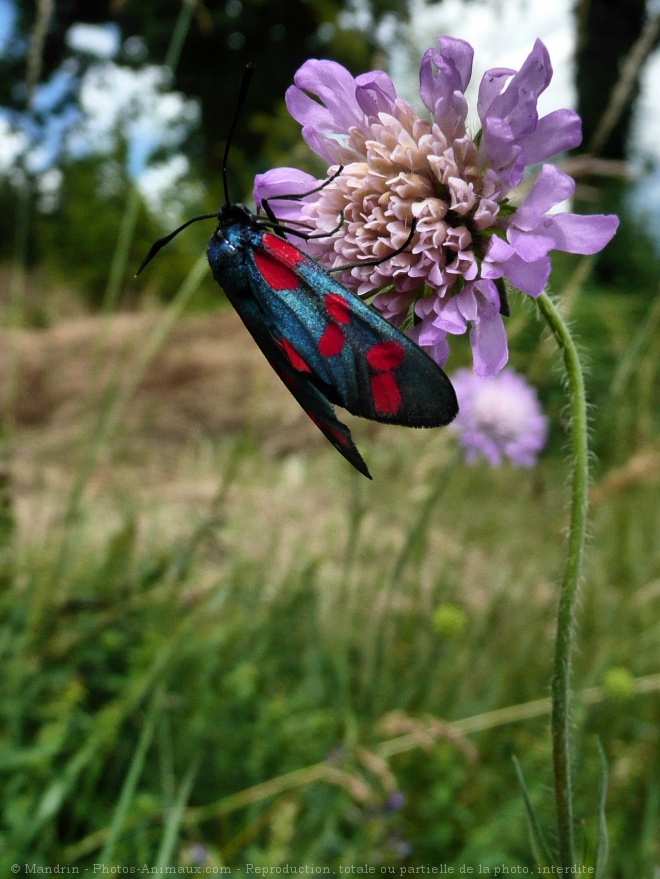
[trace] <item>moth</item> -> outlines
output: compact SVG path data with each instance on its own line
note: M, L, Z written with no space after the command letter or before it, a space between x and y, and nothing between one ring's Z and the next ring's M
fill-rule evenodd
M378 422L413 427L435 427L449 424L459 410L453 386L441 368L418 346L286 238L290 234L305 240L315 235L280 223L265 199L264 216L230 200L227 179L229 149L253 68L249 64L244 73L224 155L222 172L225 202L216 213L195 217L153 244L138 271L138 275L164 245L190 224L205 219L216 219L218 225L210 240L207 253L212 273L266 359L306 413L340 454L365 476L372 478L347 426L337 418L334 406L339 405L352 414ZM404 251L412 239L414 226L407 242L385 259ZM367 265L384 261L380 259L361 262ZM285 197L301 198L312 193L304 193Z

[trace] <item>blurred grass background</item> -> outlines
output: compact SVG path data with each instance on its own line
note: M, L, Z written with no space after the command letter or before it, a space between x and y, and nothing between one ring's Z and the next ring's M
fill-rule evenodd
M121 168L118 153L66 164L56 213L38 212L29 187L4 185L4 262L2 266L0 522L0 809L0 874L14 863L88 868L95 864L220 867L366 864L399 869L431 865L533 866L524 812L511 757L519 758L535 805L552 833L548 690L566 514L562 386L556 356L531 303L515 300L508 325L512 364L537 387L552 426L549 447L531 471L463 465L450 433L389 428L353 420L351 426L374 476L373 484L352 471L306 419L227 309L201 257L206 231L192 229L154 263L143 286L128 279L159 229ZM612 877L652 877L660 862L660 702L660 547L658 521L658 270L652 242L629 216L615 247L598 263L565 256L555 263L552 284L583 348L592 418L593 513L575 662L576 810L587 849L596 835L599 738L610 762L608 813ZM288 129L281 113L270 125L259 114L246 127L267 136L269 162L281 162ZM123 185L107 194L97 173L111 165ZM247 161L238 149L233 160L247 183L262 157ZM465 340L456 340L450 367L470 363ZM624 204L625 184L610 184L609 198Z

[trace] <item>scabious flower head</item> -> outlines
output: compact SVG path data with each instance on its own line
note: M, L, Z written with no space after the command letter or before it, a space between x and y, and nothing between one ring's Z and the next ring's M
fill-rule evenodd
M518 467L533 467L539 453L545 445L547 437L547 421L534 390L519 374L508 368L496 376L481 377L466 369L459 369L451 377L459 403L459 413L450 427L457 435L459 444L463 447L467 463L471 464L480 456L484 456L491 466L498 466L505 458Z
M404 794L399 791L395 791L388 796L383 808L383 811L387 813L395 813L400 811L404 807L406 798Z
M195 843L188 848L186 855L186 860L193 866L202 866L209 863L209 852L201 843Z
M572 110L559 110L539 118L536 102L551 80L552 69L546 48L538 39L520 70L491 69L482 78L477 105L481 128L475 138L468 135L465 91L471 78L473 49L462 40L441 36L438 49L428 49L420 65L420 96L430 115L421 119L409 103L398 97L392 80L381 70L354 77L337 62L308 60L298 71L285 99L290 113L302 126L303 139L329 165L328 177L343 165L343 170L331 182L300 200L277 200L277 196L308 192L323 182L294 168L278 168L256 177L254 195L258 206L267 197L280 220L299 222L327 235L304 245L309 254L328 269L358 262L340 275L341 282L361 295L375 295L374 303L387 319L404 329L443 366L449 352L447 334L463 334L469 327L476 374L495 375L509 359L502 315L505 280L533 297L542 293L550 272L549 250L557 249L584 254L597 253L612 237L618 224L617 217L548 213L573 193L575 181L552 165L544 165L527 196L515 207L508 195L522 180L526 169L581 143L581 120ZM414 219L417 223L411 244L401 253L375 266L358 264L386 256L406 243Z

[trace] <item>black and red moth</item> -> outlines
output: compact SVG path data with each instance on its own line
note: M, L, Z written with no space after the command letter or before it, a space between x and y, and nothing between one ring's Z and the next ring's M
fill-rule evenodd
M219 225L209 241L207 253L212 273L267 360L302 408L337 450L363 475L372 478L347 426L337 419L333 405L340 405L354 415L378 422L414 427L435 427L448 424L459 411L454 389L444 372L424 351L285 238L285 232L308 238L302 232L285 228L265 205L267 216L261 216L229 200L226 173L227 155L234 127L250 74L244 77L225 152L223 175L226 202L217 213L195 218L154 244L138 271L179 231L199 219L217 218Z

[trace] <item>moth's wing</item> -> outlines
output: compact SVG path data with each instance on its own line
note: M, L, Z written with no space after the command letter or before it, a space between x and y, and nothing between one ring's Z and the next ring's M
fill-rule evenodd
M420 348L373 309L344 287L293 245L269 232L264 232L247 257L246 264L253 296L272 335L286 343L286 349L296 355L309 373L311 383L315 384L327 399L345 408L353 414L376 421L415 427L434 427L448 424L456 415L458 406L453 386L441 368Z
M288 344L285 336L277 330L272 331L261 310L257 301L249 296L236 297L228 296L246 327L274 370L309 417L338 451L360 472L368 478L372 478L366 464L354 443L350 431L347 426L337 419L334 408L316 383L310 380L311 376L309 369Z

